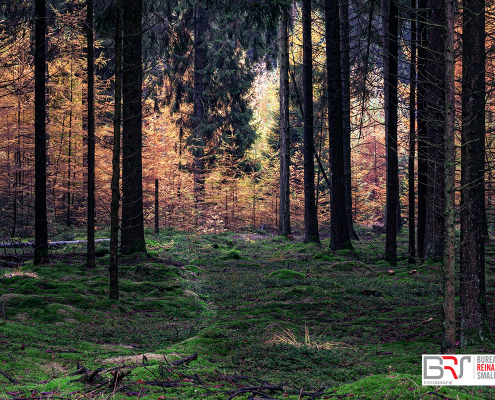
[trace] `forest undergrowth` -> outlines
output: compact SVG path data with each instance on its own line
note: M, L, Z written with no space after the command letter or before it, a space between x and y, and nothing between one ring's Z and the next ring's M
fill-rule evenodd
M0 266L0 399L119 399L134 398L157 399L334 399L348 397L363 399L495 399L495 387L421 387L421 353L440 353L441 331L441 263L427 262L413 266L407 264L407 236L399 235L399 266L393 269L381 258L385 236L361 227L358 232L361 240L354 243L354 251L329 251L329 238L324 238L321 244L304 244L297 234L288 239L261 232L196 235L170 230L147 235L148 252L120 258L120 301L108 300L108 274L109 250L104 243L97 243L97 269L84 268L84 246L70 245L52 251L50 264L33 267L29 249L3 249ZM493 271L487 269L487 286L490 327L495 326L495 289ZM495 353L495 346L458 348L457 353ZM487 261L495 256L495 245L487 244Z

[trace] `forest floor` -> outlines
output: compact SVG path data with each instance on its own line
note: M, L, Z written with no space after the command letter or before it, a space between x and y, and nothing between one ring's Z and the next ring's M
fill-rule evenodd
M391 275L389 265L382 259L384 236L363 228L358 231L362 241L354 242L355 251L330 251L328 237L320 245L303 243L300 236L288 240L268 234L231 233L198 235L169 230L147 237L148 253L120 258L120 302L108 300L108 245L97 244L97 269L84 269L84 248L79 245L66 246L52 252L50 264L33 267L26 249L4 249L0 264L0 399L123 399L127 398L164 399L335 399L353 396L360 399L495 399L495 387L421 387L421 353L439 354L441 338L441 264L429 262L414 266L407 264L407 236L399 236L399 264ZM490 325L495 328L495 280L491 270L487 268L487 288ZM495 353L495 346L457 348L461 353ZM487 246L488 262L495 254L495 247Z

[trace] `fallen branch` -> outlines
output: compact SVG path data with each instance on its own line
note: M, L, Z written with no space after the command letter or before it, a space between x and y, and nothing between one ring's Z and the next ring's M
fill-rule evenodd
M12 383L18 384L19 382L9 375L7 372L3 371L0 368L0 374L1 374Z
M187 364L192 361L197 359L198 354L196 352L190 356L186 357L182 359L171 362L170 365L177 366L184 364Z

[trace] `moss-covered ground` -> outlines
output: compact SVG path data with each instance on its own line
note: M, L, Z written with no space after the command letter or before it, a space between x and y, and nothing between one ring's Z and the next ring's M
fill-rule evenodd
M445 398L458 399L495 398L495 389L491 387L421 387L421 353L440 353L441 329L441 267L439 263L407 264L407 237L399 236L399 264L391 275L389 265L381 259L385 236L361 228L359 242L353 242L355 251L330 251L328 238L318 244L304 244L298 235L291 240L271 235L227 233L223 234L195 235L169 230L147 238L148 253L120 258L120 302L108 300L108 249L104 243L97 244L97 269L90 270L84 267L84 248L78 245L53 250L50 264L33 267L28 251L5 250L0 268L0 398L11 399L37 398L120 399L126 398L165 399L245 399L249 398L326 399L349 397L364 399L410 399ZM456 349L458 353L493 353L495 346L487 345ZM493 293L495 284L491 272L487 271L487 293ZM493 299L490 294L488 301L490 325L494 325ZM177 365L173 362L195 354L194 360ZM495 253L488 245L487 258Z

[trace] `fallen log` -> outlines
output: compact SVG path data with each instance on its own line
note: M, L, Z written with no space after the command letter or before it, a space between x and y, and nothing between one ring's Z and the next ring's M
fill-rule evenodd
M178 366L185 363L186 364L187 364L192 361L197 359L198 354L196 352L190 356L186 357L182 359L171 362L170 365L177 366Z
M34 247L35 242L11 242L9 243L0 243L0 248L9 248L30 247ZM49 247L56 247L73 244L82 244L87 243L87 240L79 240L75 241L60 241L50 242L48 243ZM110 242L110 239L97 239L96 238L95 243L102 242Z

